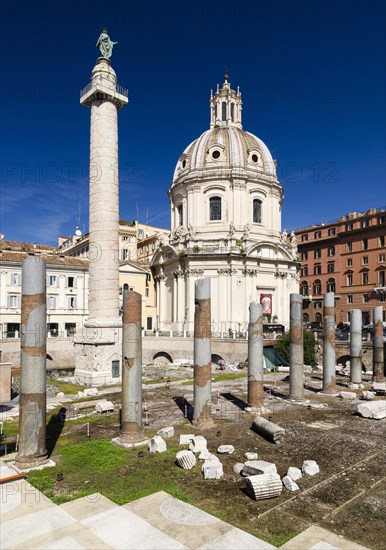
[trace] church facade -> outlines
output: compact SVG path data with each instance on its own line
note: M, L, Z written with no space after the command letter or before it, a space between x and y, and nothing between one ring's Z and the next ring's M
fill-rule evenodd
M296 236L287 237L286 232L281 233L281 215L283 191L276 174L276 165L266 145L257 137L242 128L242 102L240 92L232 90L226 76L223 84L210 99L210 128L186 148L178 160L169 192L171 207L171 234L168 244L161 239L151 265L157 289L158 331L174 330L178 333L192 333L194 317L194 283L198 278L207 277L211 278L211 306L212 330L214 334L245 334L249 316L250 301L260 301L267 322L273 321L289 325L289 294L299 291Z

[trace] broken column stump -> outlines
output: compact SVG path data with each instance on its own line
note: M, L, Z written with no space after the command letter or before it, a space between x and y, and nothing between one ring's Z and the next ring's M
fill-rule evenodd
M249 496L255 500L260 500L273 498L278 497L282 493L282 489L283 485L279 474L272 473L268 474L264 474L251 476L246 478L246 489Z
M261 417L256 417L252 424L252 429L257 433L266 439L276 444L280 444L283 440L285 435L285 429L270 421Z

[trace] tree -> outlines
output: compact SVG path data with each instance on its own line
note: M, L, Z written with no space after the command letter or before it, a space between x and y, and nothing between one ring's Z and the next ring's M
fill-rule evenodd
M315 344L315 340L314 335L312 332L304 330L303 333L304 362L304 364L314 367L317 363L316 359ZM290 357L290 336L288 332L282 336L277 338L275 342L275 347L280 355L288 362Z

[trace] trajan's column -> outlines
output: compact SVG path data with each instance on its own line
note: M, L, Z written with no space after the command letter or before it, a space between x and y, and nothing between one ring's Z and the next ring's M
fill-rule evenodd
M119 381L120 373L122 323L119 316L119 192L118 169L118 110L128 103L127 91L118 85L116 74L111 66L110 59L114 43L110 39L105 28L96 43L101 53L92 72L91 82L81 91L80 103L91 108L90 146L89 207L89 316L83 327L75 336L75 375L82 383L92 386Z

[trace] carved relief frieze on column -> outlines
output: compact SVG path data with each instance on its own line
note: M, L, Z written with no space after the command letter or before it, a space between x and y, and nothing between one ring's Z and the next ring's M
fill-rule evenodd
M202 269L189 269L185 270L185 275L188 276L201 276L204 274L204 270Z
M243 275L256 276L258 272L258 270L257 269L253 269L245 267L244 267L242 271Z
M218 275L229 275L229 276L233 275L237 275L237 269L231 268L219 268L217 269Z

